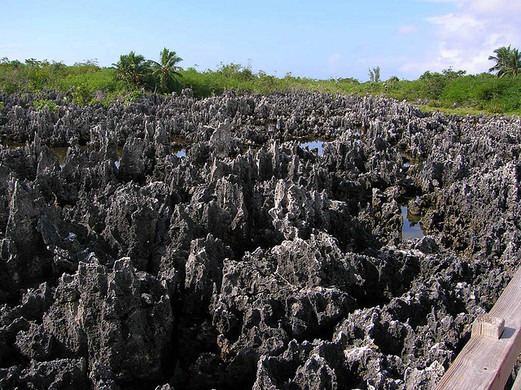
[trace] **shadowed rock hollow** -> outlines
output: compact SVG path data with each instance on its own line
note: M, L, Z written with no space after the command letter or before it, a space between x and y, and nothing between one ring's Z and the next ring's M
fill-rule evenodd
M57 112L33 110L31 95L3 95L0 120L0 388L153 389L343 389L347 388L426 389L433 386L468 339L473 318L490 309L518 265L520 250L521 120L516 118L427 116L407 104L381 98L339 97L304 92L265 96L231 94L199 100L188 92L170 97L152 96L130 104L83 107L68 105L61 96L46 95L60 106ZM421 220L425 238L403 241L401 209L404 205ZM323 154L300 146L303 142L324 139Z

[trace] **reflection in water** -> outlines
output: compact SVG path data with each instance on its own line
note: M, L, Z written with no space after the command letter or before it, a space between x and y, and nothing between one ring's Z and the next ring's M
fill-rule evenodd
M323 156L324 152L324 141L318 140L312 140L314 141L305 142L300 144L301 149L302 148L307 148L310 150L316 149L318 152L318 156Z
M121 163L121 161L123 153L123 147L121 146L117 146L116 149L117 160L115 161L114 162L116 169L119 171Z
M409 213L407 206L401 206L402 224L402 240L405 241L418 238L424 238L424 233L420 224L419 220L420 220L419 216L415 216Z
M49 146L50 151L53 153L59 163L59 164L62 169L65 165L65 161L67 156L69 146ZM5 146L10 149L16 149L20 148L25 147L25 144L16 142L9 140L4 139L0 140L0 144ZM115 161L115 165L119 170L121 160L123 153L123 146L116 146L116 153L118 160ZM185 149L181 149L178 153L178 157L184 157L186 154ZM88 145L81 145L80 149L84 151L89 149L90 146Z
M59 147L50 147L50 149L54 154L57 158L61 168L65 167L65 162L69 146L61 146ZM114 162L117 168L119 169L122 156L123 152L123 147L117 145L116 152L117 160ZM88 151L91 146L87 145L81 145L80 148L83 152Z
M56 157L58 161L61 168L63 168L65 164L65 160L67 155L68 150L68 146L62 146L58 147L50 147L50 149Z
M10 149L15 149L24 147L26 145L23 143L21 143L6 139L2 139L1 141L0 139L0 144Z
M186 156L186 149L184 148L180 149L177 149L179 150L174 149L175 155L179 158L185 158Z

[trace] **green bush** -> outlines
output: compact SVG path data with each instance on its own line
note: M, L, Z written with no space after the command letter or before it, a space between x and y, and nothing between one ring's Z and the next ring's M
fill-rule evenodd
M447 78L441 74L428 71L420 76L419 80L422 81L423 93L424 96L431 99L439 99L447 83Z
M54 102L55 101L44 99L33 100L33 106L36 110L41 111L46 109L51 112L56 112L59 110L59 106Z

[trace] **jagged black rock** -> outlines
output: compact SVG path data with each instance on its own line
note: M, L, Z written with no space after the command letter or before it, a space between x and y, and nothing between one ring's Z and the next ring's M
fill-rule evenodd
M45 96L58 104L57 112L33 109L31 94L1 95L0 120L0 388L189 389L338 389L351 388L406 389L432 388L468 338L473 319L491 307L517 267L520 251L521 119L500 117L453 117L423 114L408 104L377 97L343 97L304 92L265 96L228 94L196 100L188 90L177 96L150 96L133 103L80 107L68 104L63 96L49 93ZM426 237L411 241L402 241L400 204L420 214ZM299 146L304 139L325 139L323 156ZM57 147L68 147L66 155L60 157ZM187 157L175 155L180 148L186 149Z

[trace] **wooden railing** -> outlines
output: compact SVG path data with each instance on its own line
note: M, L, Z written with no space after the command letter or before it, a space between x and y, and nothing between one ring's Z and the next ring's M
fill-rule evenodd
M516 361L521 352L521 267L516 273L489 313L477 318L472 327L471 338L449 368L437 386L437 390L455 390L504 389ZM521 374L516 380L512 389L521 389Z

